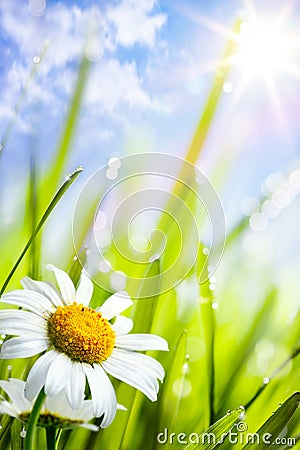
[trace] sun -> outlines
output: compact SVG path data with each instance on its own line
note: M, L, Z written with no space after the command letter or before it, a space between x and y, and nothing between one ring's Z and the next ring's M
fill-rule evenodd
M294 42L287 29L278 21L273 22L267 19L261 19L247 22L245 20L241 25L239 34L237 37L238 47L236 59L236 64L244 69L249 76L269 76L273 75L280 70L286 71L292 63L293 59Z

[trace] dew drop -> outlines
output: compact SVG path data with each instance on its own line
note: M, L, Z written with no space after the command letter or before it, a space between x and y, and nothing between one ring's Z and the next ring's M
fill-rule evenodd
M23 429L22 430L20 433L21 438L26 438L26 431L27 430Z
M231 410L227 410L227 411L226 415L230 415L231 414Z
M185 362L182 367L182 372L185 374L189 372L189 364L186 362Z
M228 80L224 82L223 87L223 92L226 93L232 93L234 89L234 86L232 82Z
M4 339L6 338L6 334L1 334L1 338Z
M268 384L270 381L271 380L267 377L265 377L264 379L263 377L263 382L264 384Z
M36 55L36 56L33 57L33 60L34 64L39 64L41 59L40 58L40 57Z
M209 248L205 247L202 251L203 254L205 255L209 255Z
M212 309L216 310L220 307L219 306L217 302L213 302L212 305Z
M282 403L279 403L279 409L282 405Z
M116 179L118 176L118 170L117 170L113 167L106 169L106 175L107 179L112 180Z
M116 170L120 169L121 165L121 163L120 159L116 158L117 157L113 157L109 159L108 164L109 168L115 169Z

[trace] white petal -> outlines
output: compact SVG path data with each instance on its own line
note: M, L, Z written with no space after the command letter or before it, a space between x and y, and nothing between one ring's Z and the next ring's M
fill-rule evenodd
M122 381L141 391L152 401L157 401L157 393L159 388L158 383L156 379L151 372L145 370L141 370L136 367L135 366L124 361L116 361L111 355L106 361L102 362L102 366L109 374Z
M34 364L29 373L27 379L24 393L25 397L29 400L33 400L37 395L45 383L49 367L52 361L60 354L54 350L52 350L39 357L38 360Z
M130 334L116 337L115 346L118 347L130 350L138 350L142 351L147 350L161 350L168 351L168 344L166 340L159 336L151 334Z
M84 273L86 272L82 272L81 276L80 283L76 292L76 301L78 304L82 304L86 306L88 306L92 296L93 292L93 284L89 277Z
M95 417L100 417L103 413L104 415L103 419L100 427L104 428L109 426L113 420L116 414L117 406L116 398L114 389L109 379L101 367L97 363L93 367L87 364L83 364L83 368L87 376L91 392L94 409L94 413Z
M29 411L32 409L32 403L25 399L24 394L25 383L23 380L15 379L8 379L10 381L0 380L0 387L6 392L15 408L20 412Z
M129 296L127 292L123 291L124 292L119 292L115 294L114 294L107 299L101 307L97 308L98 309L96 310L101 312L105 318L109 320L118 315L131 306L133 303Z
M85 423L80 425L79 426L89 430L97 432L98 430L99 432L99 427L93 424L89 424Z
M66 386L66 390L65 391L67 400L69 404L72 409L77 410L81 408L84 399L85 381L85 375L83 371L81 363L77 362L71 361L72 365L70 377Z
M164 378L165 373L164 369L160 363L155 359L147 355L121 349L115 349L110 357L120 362L124 361L138 368L152 373L154 377L158 378L161 382Z
M31 312L15 309L11 309L7 310L1 310L0 313L0 317L1 325L3 325L8 321L15 321L16 325L18 323L20 324L31 323L35 325L40 326L42 329L45 325L46 327L47 321L43 318L42 318Z
M116 336L118 336L126 334L130 332L133 326L133 322L131 319L124 316L118 315L120 316L117 316L115 321L111 326L114 331L116 334Z
M127 408L123 405L118 403L117 406L117 410L127 411Z
M12 417L18 418L19 413L23 411L18 411L14 404L12 404L5 400L1 400L3 401L0 401L0 414L6 414Z
M45 384L45 393L51 397L56 395L64 389L70 377L72 365L71 359L63 353L58 353L55 359L52 361L48 370L47 376Z
M61 270L50 264L48 266L47 264L47 269L54 272L55 276L61 292L61 294L66 305L73 304L75 301L75 288L71 279L67 273L62 270Z
M37 354L49 348L50 344L51 345L49 340L44 338L38 339L30 337L16 337L8 340L3 343L1 350L0 358L3 359L26 358Z
M35 291L41 294L49 299L53 305L57 307L63 305L63 303L58 293L53 286L46 282L32 280L30 277L24 277L21 281L22 286L26 289L29 290Z
M26 309L43 317L45 313L54 312L56 308L54 306L48 299L48 298L37 292L29 290L18 290L16 291L12 291L2 296L1 299L4 303L11 304L26 308Z
M52 397L48 396L46 397L45 402L45 408L50 412L58 415L64 417L72 418L72 414L70 414L71 409L68 405L65 394L65 391L61 391L58 395Z
M73 409L72 413L71 418L76 418L83 421L87 422L94 418L93 405L93 401L91 400L84 400L80 409L75 411Z
M2 333L10 335L29 336L34 337L38 339L43 338L47 339L48 334L47 331L47 322L35 315L31 314L32 318L24 322L24 316L20 321L19 319L20 313L25 311L17 311L17 315L15 310L10 310L10 314L0 315L0 329ZM40 319L38 320L34 319Z

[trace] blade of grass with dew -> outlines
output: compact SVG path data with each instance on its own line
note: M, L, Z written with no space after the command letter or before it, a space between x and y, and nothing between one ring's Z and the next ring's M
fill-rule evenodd
M55 207L58 203L64 194L74 182L83 169L81 167L78 168L68 176L66 180L61 186L56 193L50 203L46 209L37 226L24 248L16 262L2 286L0 293L0 297L3 294L18 267L34 240L41 230L50 215Z
M37 201L38 203L37 194L37 173L36 160L34 150L31 150L30 155L30 164L29 187L29 191L28 208L26 216L30 223L30 235L33 235L38 223L38 208ZM28 275L34 279L38 279L39 275L40 246L38 243L38 238L33 240L29 253L29 262L30 260Z
M199 121L194 135L188 150L184 158L188 162L192 164L196 163L200 155L207 136L211 127L223 90L224 83L231 69L232 59L236 53L238 48L236 40L236 36L240 30L241 19L237 19L232 28L232 32L229 40L227 44L223 55L221 58L219 66L216 70L216 74L203 112ZM158 229L168 230L169 220L168 216L162 213L158 225ZM174 186L173 191L174 196L182 197L182 191L183 187L182 183L177 181ZM172 195L165 209L171 212L173 209L173 201ZM181 180L186 180L186 173L183 165L182 171L177 178Z
M287 450L291 448L293 446L294 448L298 448L296 446L300 441L300 434L295 435L297 436L291 437L290 438L290 439L294 440L287 443L287 444L280 447L279 448L278 450Z
M199 247L197 265L197 276L199 280L201 270L206 270L208 280L203 283L199 284L199 292L201 300L200 306L200 310L206 353L206 376L208 384L208 406L207 411L209 416L208 419L208 424L211 425L215 419L215 344L215 311L213 308L213 303L214 299L213 292L210 288L209 273L208 275L207 267L204 261L203 244L199 243Z
M211 450L215 448L218 444L223 442L228 434L233 428L240 419L244 412L244 408L238 408L228 413L212 425L209 428L199 435L196 443L192 443L186 446L184 450Z
M13 450L23 450L24 446L24 439L22 431L24 430L24 424L17 419L14 419L10 428L11 438L11 446Z
M263 383L258 389L252 398L245 404L245 408L249 408L260 395L269 384L290 362L300 354L300 346L292 351L289 357L275 370L273 372L269 377L266 377L268 382L267 383Z
M287 424L299 406L300 402L300 392L296 392L285 401L269 418L256 433L259 437L257 443L253 443L249 442L243 449L254 450L262 450L274 447L275 440ZM264 438L268 435L268 442L266 442Z
M65 169L66 162L69 156L70 147L75 133L79 118L85 89L87 82L90 65L88 60L84 57L83 57L79 68L76 82L74 87L73 94L70 102L68 114L66 118L64 127L60 141L55 154L53 157L53 163L48 172L48 175L46 176L41 189L45 198L44 202L48 203L49 199L57 188L60 179Z
M277 292L273 287L262 306L254 318L248 331L239 346L231 363L231 370L223 392L220 397L218 404L217 417L222 415L226 409L225 403L233 389L240 374L243 369L245 363L248 359L257 342L262 334L265 333L267 326L270 322L271 314L276 304Z

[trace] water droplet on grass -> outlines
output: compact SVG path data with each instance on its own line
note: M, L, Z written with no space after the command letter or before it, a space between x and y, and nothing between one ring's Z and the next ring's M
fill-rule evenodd
M212 309L216 310L220 307L219 306L217 302L213 302L212 305Z
M37 55L33 57L33 60L34 64L39 64L41 60L39 56L38 57Z
M22 430L20 433L21 438L26 438L26 431L27 430L23 429Z
M266 376L263 380L264 385L265 384L268 384L270 381L271 380L267 377Z

